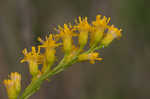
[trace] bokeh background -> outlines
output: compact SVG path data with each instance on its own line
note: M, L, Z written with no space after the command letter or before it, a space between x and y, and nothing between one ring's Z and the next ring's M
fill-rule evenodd
M111 18L111 22L118 27L123 29L123 37L119 40L112 43L109 47L102 50L101 54L104 59L102 62L99 62L94 65L92 65L87 62L73 65L72 67L68 69L64 72L56 76L50 83L46 82L44 83L39 91L29 99L150 99L150 61L149 63L150 55L150 11L149 2L145 0L0 0L0 82L1 80L0 89L0 99L7 99L6 90L2 84L2 80L7 77L9 73L14 71L21 72L23 76L22 84L24 88L29 82L30 76L28 72L28 68L27 64L23 64L19 63L23 56L21 51L26 47L30 48L32 45L36 45L40 42L37 42L37 37L44 36L54 29L58 24L62 25L64 23L72 21L78 16L87 16L90 20L95 19L95 16L100 13L101 14Z

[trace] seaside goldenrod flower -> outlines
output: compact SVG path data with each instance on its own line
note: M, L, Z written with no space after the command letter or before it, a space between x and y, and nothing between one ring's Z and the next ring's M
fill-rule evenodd
M15 72L13 73L11 73L10 78L11 79L5 80L3 82L6 88L8 95L9 99L17 99L18 96L20 92L21 88L21 75L19 73Z
M56 29L56 30L58 34L49 34L51 35L45 37L45 41L40 38L37 39L39 40L41 44L36 47L32 45L31 51L28 52L26 48L21 52L24 54L24 58L20 61L21 63L26 62L29 64L29 71L32 76L32 80L30 84L26 87L24 91L20 96L19 94L21 90L21 75L17 72L11 73L9 77L10 78L3 81L3 82L6 88L8 95L9 99L26 99L34 93L39 89L44 80L48 80L55 75L63 71L71 65L78 62L85 61L90 61L91 64L94 64L96 60L100 61L103 59L100 57L98 52L94 52L109 45L114 39L119 38L122 36L122 30L117 28L113 25L109 25L110 18L106 18L105 16L97 15L95 21L89 22L88 21L87 17L80 18L82 17L80 15L76 21L75 19L75 25L70 24L64 24L62 28L59 24L58 29ZM63 59L55 66L52 67L56 59L56 49L61 44L63 45L64 55ZM88 42L89 37L90 38L89 47L85 47L85 46ZM78 44L73 44L73 40L75 40L78 39Z
M59 24L58 29L55 30L59 33L58 34L46 36L45 41L40 38L37 39L43 44L37 46L38 50L37 52L35 49L35 47L32 47L32 51L31 52L27 52L27 49L23 49L24 59L21 60L21 62L28 62L29 64L30 73L34 76L38 76L37 75L40 71L40 74L44 73L46 71L50 71L52 66L56 59L55 60L56 47L57 47L62 44L60 43L56 43L60 38L62 41L63 48L65 55L68 59L65 60L68 61L72 59L78 52L81 52L88 41L88 36L90 36L90 50L92 50L97 47L102 45L103 46L107 46L116 38L121 37L121 28L120 30L113 25L109 26L109 24L110 18L106 18L105 16L97 15L96 18L96 20L89 23L87 17L81 18L81 16L80 15L76 21L75 19L75 25L68 24L64 24L62 28ZM103 58L98 58L98 53L94 52L90 52L89 54L83 54L79 55L79 59L80 61L85 60L90 60L91 63L94 63L94 60L100 60ZM75 47L73 44L73 37L78 37L78 44L79 48ZM42 68L43 69L39 70L38 65L41 64L42 64ZM44 49L44 51L41 55L40 49Z
M92 53L84 54L79 55L78 61L79 60L80 61L84 61L89 60L91 64L94 64L95 62L95 60L99 60L99 61L103 59L98 57L99 55L99 53L95 52L90 52Z
M69 53L71 51L72 45L72 37L77 35L74 33L74 30L70 24L69 26L66 24L64 24L64 27L58 26L58 30L59 32L58 37L61 37L63 41L63 48L65 53Z
M87 17L80 18L82 17L80 15L76 21L75 19L75 25L69 24L65 24L61 27L62 26L58 25L58 29L55 31L59 34L52 35L51 33L48 37L47 35L44 41L40 38L38 38L41 44L36 47L32 47L32 50L29 52L27 52L27 49L23 49L24 59L21 60L21 64L23 62L28 62L29 64L29 69L32 76L33 76L31 84L26 88L24 93L23 94L20 99L26 99L31 95L37 90L41 87L40 86L44 80L48 79L53 76L61 72L67 68L71 65L78 62L85 61L90 61L90 63L94 64L96 60L101 61L102 59L103 58L99 57L99 53L95 51L107 46L115 39L121 37L121 32L122 30L117 28L113 25L109 25L110 18L102 17L101 15L97 15L95 20L89 23ZM10 97L14 95L16 98L16 95L18 89L20 93L20 87L13 87L19 85L19 82L14 80L16 74L11 74L11 79L3 81L7 89ZM54 63L56 59L56 48L61 44L63 45L64 55L63 59L55 66L52 66ZM72 40L75 40L78 39L78 44L74 44ZM87 44L90 37L90 44ZM85 47L86 44L91 46ZM14 84L14 82L18 82L18 83ZM13 91L15 88L15 92ZM36 50L37 47L37 52Z
M63 50L64 50L65 58L67 57L69 59L65 59L65 61L70 61L74 56L79 55L78 61L90 60L91 63L94 63L95 60L100 60L103 58L98 58L98 53L96 52L94 52L91 50L98 49L102 46L107 46L116 38L122 37L121 36L121 28L120 30L112 25L110 26L109 24L110 18L106 18L105 16L97 15L96 18L96 20L89 23L87 17L80 18L82 17L80 15L77 19L76 21L75 19L75 25L68 24L64 24L62 28L59 24L58 27L59 28L55 30L59 33L58 34L46 36L45 40L43 40L40 38L37 39L43 44L37 46L38 50L37 52L35 47L32 47L32 51L28 52L27 53L27 49L23 49L24 59L21 60L21 62L28 62L29 64L29 68L30 72L33 76L37 76L38 74L42 75L45 71L50 71L52 66L56 59L55 60L56 47L57 47L62 44L60 43L62 42L58 43L56 41L62 40ZM90 36L90 48L88 53L86 54L80 54L81 50L83 50L84 46L88 43L88 36ZM73 45L73 37L77 37L78 39L78 45ZM40 71L38 66L41 64L42 64L42 67ZM40 49L43 49L44 53L43 51L41 55ZM76 47L74 46L78 46L78 48Z
M78 25L74 27L79 31L79 37L78 38L80 47L84 47L86 45L88 38L88 34L90 29L90 25L87 20L87 17L86 17L82 19L80 15L78 18L78 21L76 19L76 24ZM79 21L79 24L78 22Z
M53 35L51 33L48 38L47 36L45 41L44 41L40 38L37 39L43 44L38 46L38 47L43 48L45 48L44 59L45 57L44 63L42 68L42 72L43 72L48 69L50 69L52 64L54 63L55 59L55 51L56 53L55 48L57 47L62 43L55 43L57 42L53 39Z
M103 46L107 46L116 38L122 37L120 36L122 35L121 32L122 30L115 27L113 26L115 25L112 25L108 27L108 31L105 36L101 42L101 43Z
M92 22L91 35L90 36L91 38L90 45L97 44L98 44L103 37L105 29L106 29L108 25L107 26L108 22L109 24L110 18L107 19L105 16L102 18L101 19L101 15L97 15L96 18L96 20Z
M43 63L43 58L44 58L42 54L40 54L40 49L39 47L37 52L36 50L37 49L33 46L30 52L27 52L27 51L26 47L23 51L24 57L25 58L21 60L21 63L26 62L28 62L29 66L29 70L32 76L36 76L38 74L39 68L38 70L38 65Z

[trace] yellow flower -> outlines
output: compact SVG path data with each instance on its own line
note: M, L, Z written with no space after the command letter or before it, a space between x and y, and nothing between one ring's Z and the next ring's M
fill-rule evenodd
M30 63L29 64L29 69L32 76L36 76L38 73L38 64L42 64L43 62L43 55L40 54L40 49L39 47L37 52L36 49L33 45L31 52L27 52L27 51L26 47L23 51L24 57L25 58L21 60L21 63L26 62Z
M74 30L70 24L69 26L66 24L64 24L64 28L60 26L58 26L58 29L59 33L58 37L61 37L63 41L63 48L65 53L69 53L71 51L72 45L72 36L76 36L76 33L75 35Z
M91 37L90 35L91 39L90 44L91 45L99 43L102 38L104 34L105 29L107 28L107 24L109 23L110 19L109 17L108 20L105 16L102 18L101 19L101 15L97 15L96 17L96 21L93 21L92 23L93 25L91 29Z
M81 61L91 60L90 61L90 63L93 64L95 63L95 60L99 60L99 61L103 59L98 57L99 55L99 53L95 52L93 52L88 54L83 54L79 55L79 56L78 60Z
M79 23L76 21L77 26L74 27L79 31L79 38L78 38L80 46L83 47L86 45L88 38L88 33L90 29L90 25L88 24L87 17L86 17L82 19L81 20L81 16L79 16L78 21L79 19Z
M42 72L47 71L45 70L50 69L52 64L54 63L55 59L55 48L59 46L60 44L59 42L57 45L55 40L53 40L53 36L51 33L49 37L46 37L46 41L44 41L40 38L37 39L43 44L38 46L40 48L45 48L45 50L44 57L45 55L44 59L45 57L44 63L42 68Z
M101 20L101 15L97 15L96 17L96 21L93 21L92 24L97 27L102 28L106 28L106 27L110 20L110 18L106 18L105 15Z
M21 75L19 73L15 72L13 73L11 73L10 78L11 79L5 80L3 82L7 90L8 95L9 99L17 99L18 96L20 92L21 88Z
M108 31L103 39L101 43L102 45L107 46L116 38L122 37L120 36L122 35L121 32L122 30L115 27L113 26L115 25L112 25L108 27Z
M53 35L51 33L48 38L46 35L46 40L44 41L40 38L37 39L43 44L38 46L41 48L54 48L59 46L60 44L61 43L58 44L57 45L55 40L53 40Z

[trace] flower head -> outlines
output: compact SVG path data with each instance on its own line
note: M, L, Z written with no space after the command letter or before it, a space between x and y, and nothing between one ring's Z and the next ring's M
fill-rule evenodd
M114 38L120 38L122 36L121 31L122 33L122 29L119 29L114 26L114 25L110 25L112 26L109 26L108 31L108 33L112 34Z
M108 23L109 23L110 19L111 18L106 18L105 15L102 19L101 16L102 15L97 15L96 18L96 20L92 22L93 26L101 28L106 28Z
M91 37L90 45L96 44L95 45L99 43L102 38L104 34L104 32L108 25L107 26L108 22L109 24L110 18L107 19L105 16L102 18L101 19L101 15L97 15L96 18L96 20L92 22L92 26L93 25L91 29L91 33L90 37Z
M36 76L38 73L38 64L42 64L43 62L43 58L44 58L42 54L40 54L40 49L39 47L37 52L36 50L37 49L33 46L30 52L27 52L27 51L26 47L23 51L24 57L25 58L21 60L21 64L23 62L28 62L29 63L29 67L30 73L34 76Z
M108 27L108 31L105 36L101 42L101 43L103 46L107 46L115 39L121 37L122 34L121 33L122 30L115 27L113 26L115 25L112 25Z
M8 96L10 99L16 99L17 98L19 93L20 93L21 87L21 75L19 73L16 72L12 73L11 72L10 79L6 80L3 81L3 82L7 90Z
M29 53L26 48L21 52L24 54L24 59L21 60L21 63L26 62L30 63L31 62L35 62L39 64L43 63L42 62L42 58L43 58L41 54L40 53L40 49L39 47L37 52L36 49L36 47L35 49L34 45Z
M79 24L76 19L76 24L78 24L74 27L78 30L76 31L79 31L79 40L78 38L80 46L80 47L84 47L87 42L88 38L88 33L90 29L91 26L90 25L87 20L87 17L86 17L82 19L80 15L78 19L79 20Z
M40 38L37 39L43 44L41 45L39 45L39 47L44 48L54 48L59 46L60 44L61 43L56 44L56 42L53 38L53 35L51 33L48 38L46 35L46 40L44 41Z
M88 32L90 28L90 25L87 20L87 17L86 17L82 19L80 15L78 18L78 20L76 20L76 24L78 24L74 27L78 29L78 31L87 31Z
M70 53L72 46L72 37L77 35L74 33L74 30L71 25L64 24L64 27L58 26L58 30L59 32L58 37L62 38L63 42L63 48L65 53Z
M58 32L59 32L58 36L64 39L67 37L65 36L71 36L69 37L76 36L77 36L74 31L73 26L71 24L67 25L69 24L64 24L64 26L62 28L59 24L58 28Z
M45 48L44 59L43 58L44 62L42 69L42 72L44 72L48 69L50 69L52 64L54 63L55 59L55 51L56 53L55 48L57 47L62 44L60 43L56 43L56 41L54 39L52 34L50 34L48 38L47 36L45 41L44 42L41 38L37 39L43 44L38 46L38 47L43 48Z

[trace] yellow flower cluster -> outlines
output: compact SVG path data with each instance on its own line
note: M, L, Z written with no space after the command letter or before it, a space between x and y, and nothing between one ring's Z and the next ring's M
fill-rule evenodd
M87 17L83 17L79 16L75 21L74 25L69 24L65 24L62 26L58 26L57 30L56 28L55 30L59 33L57 34L52 34L52 33L48 36L45 37L45 41L38 37L38 41L42 44L35 47L34 45L31 49L31 51L27 51L26 47L23 51L24 57L21 61L21 63L26 62L29 64L29 71L33 78L32 79L33 82L37 80L40 77L48 72L51 72L52 70L56 71L54 73L61 71L65 67L60 67L63 66L67 66L65 65L61 65L66 63L70 65L71 64L76 62L85 61L90 61L90 63L94 64L96 59L97 60L101 61L102 59L103 58L99 58L99 53L94 51L102 47L106 47L107 46L115 39L121 37L121 32L122 30L117 28L113 25L108 25L110 20L110 18L103 17L100 15L96 15L96 20L89 23ZM9 80L4 80L4 83L6 87L10 99L17 99L15 98L10 98L13 97L17 97L18 93L20 92L21 86L20 82L21 80L21 76L19 73L15 72L16 73L11 73L10 78ZM64 55L64 57L60 63L53 70L52 66L54 63L56 59L56 48L60 46L61 44L63 49ZM73 38L77 38L78 40L78 45L74 45ZM89 46L89 50L85 51L84 46L88 45ZM89 45L88 43L89 40ZM43 66L41 67L38 66Z
M20 93L21 87L21 75L19 73L15 72L10 74L10 79L6 80L3 81L4 84L7 90L8 95L9 99L17 99L18 94Z
M112 25L109 26L108 24L110 20L110 18L102 17L101 15L97 15L96 18L96 20L91 22L91 24L88 22L87 17L83 18L80 15L75 21L75 25L68 24L64 24L62 28L62 26L57 26L59 27L55 30L59 33L57 34L50 34L49 37L44 38L46 39L45 41L40 38L37 39L43 44L37 46L37 52L35 47L32 47L32 50L29 52L27 52L27 49L23 49L24 59L21 60L21 62L28 62L29 64L29 68L30 72L32 75L34 77L48 70L51 70L51 67L55 61L55 56L56 50L54 49L62 44L63 46L63 50L65 54L65 55L69 55L72 56L75 51L74 49L76 48L77 49L73 43L73 42L72 38L77 36L78 37L79 49L83 49L86 44L87 44L88 40L89 39L90 39L90 47L95 47L100 45L103 46L107 46L116 38L121 37L121 28L120 30ZM94 60L101 60L101 58L98 58L98 55L100 55L96 52L90 52L92 53L83 54L79 55L79 59L77 60L81 61L90 60L91 63L94 63ZM41 54L40 50L42 47L45 51L45 52ZM39 70L39 64L43 64L43 66L41 70ZM62 40L62 43L58 43L57 44L56 39L57 41Z

